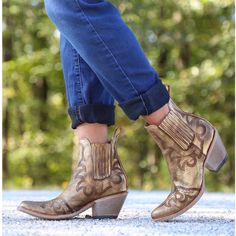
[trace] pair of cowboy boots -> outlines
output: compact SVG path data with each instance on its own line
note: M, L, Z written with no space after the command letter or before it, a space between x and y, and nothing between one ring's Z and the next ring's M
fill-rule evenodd
M183 111L177 107L170 98L169 104L169 112L160 125L153 125L145 124L145 128L160 148L167 162L169 172L172 182L171 192L162 204L155 208L151 214L154 221L162 221L167 220L182 214L194 205L200 198L204 191L204 175L205 167L212 171L218 171L227 158L227 153L216 129L207 121L195 115ZM114 133L112 138L108 143L102 144L90 143L88 139L84 138L79 140L79 152L77 166L74 168L72 177L67 187L59 196L52 200L39 202L31 201L24 201L18 206L18 210L40 218L49 219L67 219L75 216L92 207L92 217L97 218L117 218L127 195L127 178L118 156L117 149L117 142L121 129L117 128Z

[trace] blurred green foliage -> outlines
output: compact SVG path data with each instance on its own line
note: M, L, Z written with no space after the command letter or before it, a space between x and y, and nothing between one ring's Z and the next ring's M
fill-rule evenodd
M59 34L47 17L44 10L43 1L35 0L3 0L3 100L3 166L4 188L33 188L58 186L63 187L70 178L72 161L73 145L73 134L68 116L59 51ZM234 0L193 0L189 1L155 0L114 0L113 2L119 9L124 19L135 33L151 63L156 68L164 82L172 86L172 96L178 105L187 111L203 116L215 125L218 129L228 150L229 158L228 162L218 174L207 172L207 189L214 191L234 191L234 185L234 14ZM143 128L143 121L132 122L127 119L121 109L117 106L116 112L117 124L125 126L125 134L119 141L119 153L129 177L130 187L135 188L151 189L155 188L168 189L170 185L166 164L159 150Z

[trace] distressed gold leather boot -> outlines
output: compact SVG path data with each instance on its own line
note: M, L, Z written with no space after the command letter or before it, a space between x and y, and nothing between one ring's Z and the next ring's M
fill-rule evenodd
M118 156L117 149L117 141L121 130L118 126L113 135L112 140L107 143L103 144L90 143L88 139L84 138L79 140L79 152L78 163L73 172L72 177L66 189L57 197L51 200L39 202L35 201L24 201L18 206L18 210L36 217L47 219L67 219L75 216L92 207L92 217L97 218L117 218L127 195L127 179L125 173Z
M227 159L227 153L216 129L207 121L195 115L183 111L177 107L170 98L169 105L169 112L160 125L152 125L146 124L145 127L160 148L167 162L169 172L171 177L172 185L171 192L163 203L153 210L152 214L151 214L154 221L164 221L180 215L193 206L201 197L204 191L204 167L205 167L212 171L218 171Z

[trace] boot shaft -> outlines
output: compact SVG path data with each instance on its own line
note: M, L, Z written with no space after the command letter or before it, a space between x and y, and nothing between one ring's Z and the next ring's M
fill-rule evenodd
M107 143L101 144L95 143L91 143L88 139L84 138L79 140L78 160L77 164L74 168L72 178L70 182L68 187L65 192L70 191L70 196L75 195L75 200L77 197L79 192L81 192L81 196L83 195L89 199L95 199L101 197L106 196L117 193L127 191L127 178L124 170L121 164L117 150L117 143L121 130L119 126L114 132L112 139Z
M195 188L200 188L202 183L203 173L202 169L211 143L214 137L215 130L210 123L203 119L192 114L184 112L175 105L172 100L169 100L169 107L170 111L159 126L153 125L146 125L145 127L149 133L154 139L160 148L167 161L169 171L172 181L175 186L181 186Z

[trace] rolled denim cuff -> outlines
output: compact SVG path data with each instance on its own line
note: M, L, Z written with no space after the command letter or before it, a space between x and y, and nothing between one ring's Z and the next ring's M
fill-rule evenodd
M115 107L114 105L94 104L84 104L86 105L81 105L77 107L69 107L68 112L72 121L72 126L71 124L72 129L76 129L77 126L83 123L96 123L107 124L108 126L116 124L115 123Z
M157 83L148 90L145 92L134 98L119 104L119 105L130 119L133 120L137 120L140 115L148 115L154 112L169 102L170 97L168 92L166 88L162 83L161 80L157 80Z

